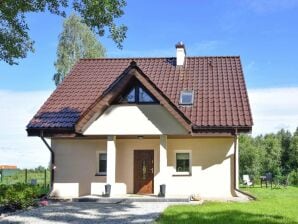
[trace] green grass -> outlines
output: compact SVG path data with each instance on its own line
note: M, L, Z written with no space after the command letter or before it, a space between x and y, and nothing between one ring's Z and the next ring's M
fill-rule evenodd
M256 196L258 200L245 203L233 202L208 202L201 205L189 205L169 206L157 221L157 223L180 223L213 224L222 224L226 223L231 224L253 224L257 223L268 224L293 224L298 223L298 187L292 187L275 189L254 187L256 188L245 188L241 190L247 191Z
M25 170L17 170L12 173L13 174L7 175L3 175L1 180L0 178L0 184L7 185L9 185L19 183L25 183L26 178L25 177ZM44 185L45 181L45 174L43 170L39 171L40 170L28 170L27 173L27 183L31 183L32 178L37 180L37 184L42 185ZM50 172L51 171L47 170L46 179L46 185L49 185L50 181Z

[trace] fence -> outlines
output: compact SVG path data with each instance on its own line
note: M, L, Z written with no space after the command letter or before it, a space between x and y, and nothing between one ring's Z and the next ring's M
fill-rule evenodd
M0 169L0 184L10 185L11 184L22 183L26 183L36 185L45 186L45 187L49 186L51 178L50 176L50 172L48 169L44 170L36 170L22 169L24 170L17 169L13 170L9 169Z

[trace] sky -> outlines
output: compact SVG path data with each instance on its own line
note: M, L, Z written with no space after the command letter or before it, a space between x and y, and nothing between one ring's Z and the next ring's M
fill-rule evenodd
M277 131L281 128L285 128L293 132L298 125L298 46L297 42L298 38L298 0L207 0L191 0L187 1L169 0L160 1L128 0L124 16L117 20L118 23L123 23L129 27L123 50L118 49L113 41L107 37L97 37L107 50L108 57L138 57L175 56L175 44L179 41L184 41L188 56L240 55L243 67L254 119L253 135L264 134ZM28 54L27 58L19 60L19 65L11 66L0 61L0 121L2 127L0 131L0 164L16 164L20 167L35 167L39 165L47 165L49 160L49 153L39 138L26 138L25 126L34 114L55 88L52 77L55 72L54 64L59 34L62 30L63 18L46 13L31 13L26 16L30 30L29 35L35 42L35 52ZM68 14L73 10L67 9Z

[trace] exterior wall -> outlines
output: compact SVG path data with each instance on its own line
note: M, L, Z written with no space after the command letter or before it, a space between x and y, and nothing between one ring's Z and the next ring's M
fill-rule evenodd
M185 128L180 125L175 118L160 105L112 105L95 121L85 130L84 135L151 135L172 134L183 135L188 133Z
M229 197L234 196L233 181L234 174L233 173L233 138L199 138L195 139L168 139L167 159L168 161L166 182L167 194L185 195L194 194L198 194L204 197L216 198L219 197ZM172 176L176 174L175 167L175 150L190 150L191 154L191 176Z
M91 193L91 183L105 183L107 177L99 176L95 176L96 172L96 151L106 151L106 140L94 140L72 139L52 139L51 143L55 154L55 177L52 195L58 197L68 198L77 197L82 195L86 195ZM104 192L104 186L101 190Z
M133 193L134 182L133 175L133 154L134 150L150 149L154 150L154 194L159 194L159 184L166 184L166 191L167 195L183 195L198 194L204 197L214 198L221 197L229 197L234 196L233 193L233 138L205 138L173 139L168 139L163 147L166 146L167 158L167 164L165 164L165 169L160 177L160 164L159 160L160 156L160 139L116 139L116 183L112 188L113 194ZM52 146L55 153L55 164L56 166L53 195L64 198L75 197L90 194L103 194L106 182L106 177L95 176L97 163L96 156L96 151L106 151L107 144L107 140L59 139L52 139ZM191 153L191 176L175 176L175 150L189 150Z

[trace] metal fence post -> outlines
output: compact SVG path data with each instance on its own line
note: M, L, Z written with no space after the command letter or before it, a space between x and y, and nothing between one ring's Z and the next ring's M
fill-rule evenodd
M27 176L28 172L27 174L27 169L25 169L25 182L27 185Z

